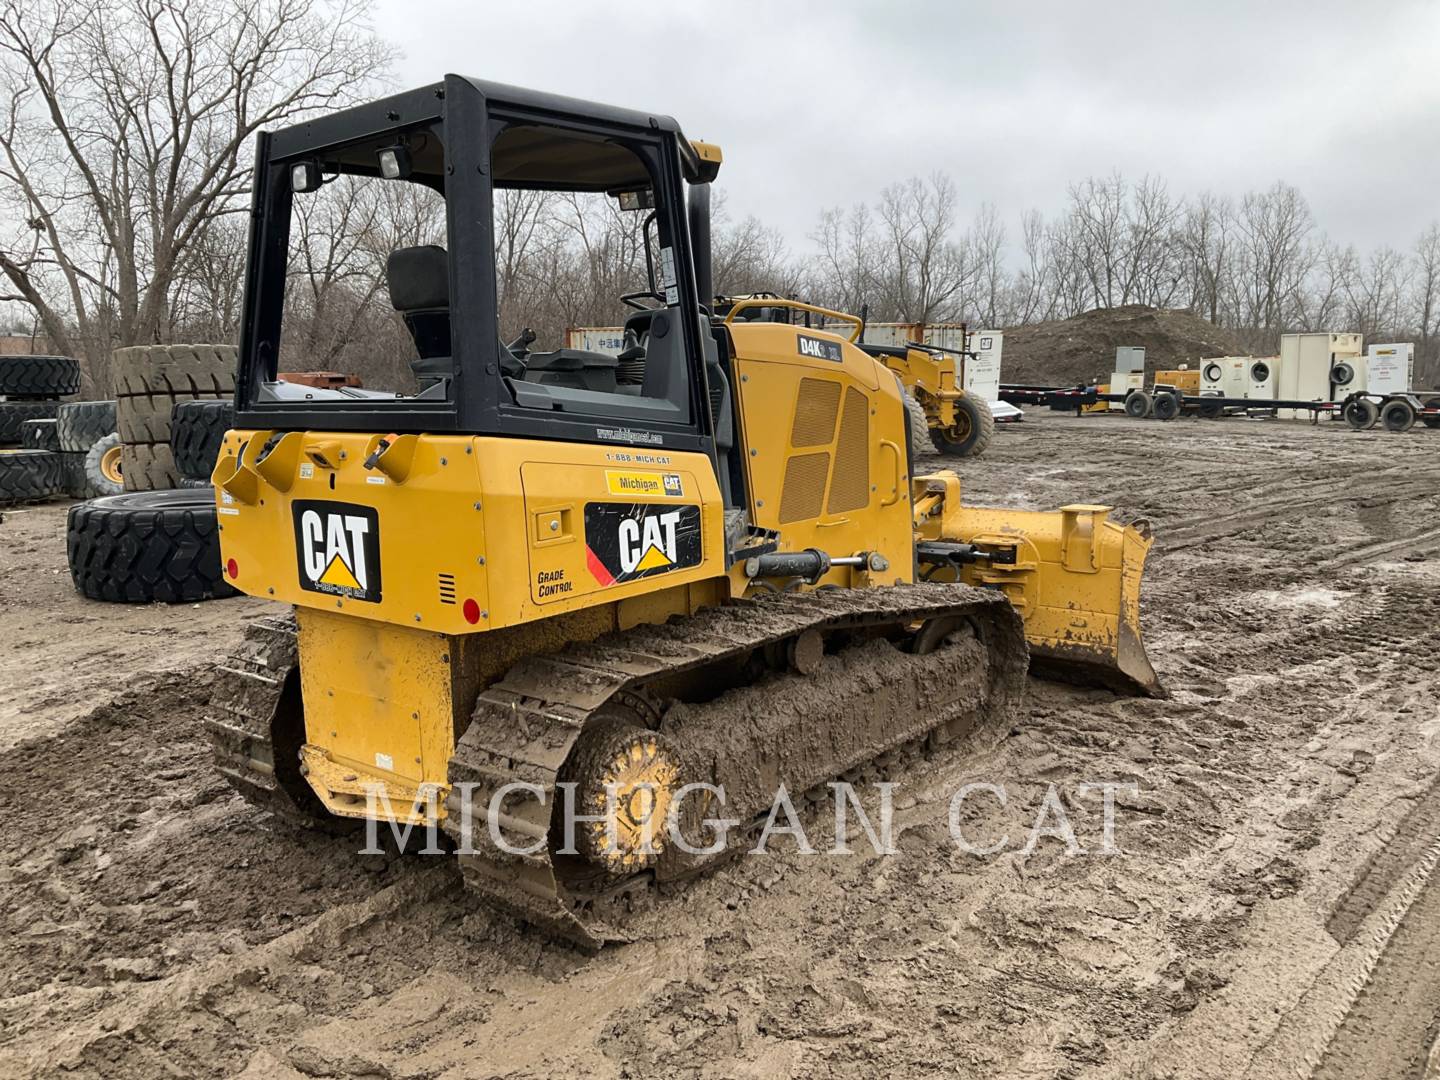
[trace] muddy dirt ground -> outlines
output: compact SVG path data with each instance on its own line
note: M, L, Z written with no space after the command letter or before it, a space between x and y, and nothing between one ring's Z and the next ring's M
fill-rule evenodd
M1076 501L1112 503L1155 524L1144 602L1149 653L1171 693L1169 700L1128 699L1034 680L1011 729L988 749L918 760L895 777L899 854L804 857L782 843L767 856L742 859L669 901L649 940L591 956L543 940L469 900L447 858L360 856L355 843L289 831L243 803L212 773L199 728L211 684L205 668L266 605L241 599L178 609L109 607L77 600L64 573L63 506L8 512L0 526L0 749L0 847L0 1076L152 1077L947 1076L1091 1078L1425 1077L1440 1065L1440 432L1354 434L1338 425L1071 418L1038 413L961 469L972 501L1040 507ZM947 830L950 795L971 781L1004 786L1006 805L983 793L966 800L958 822L988 856L960 852ZM1052 786L1085 855L1052 836L1022 850ZM1101 794L1083 783L1134 785L1117 796L1114 855L1102 855ZM830 811L820 807L805 819L823 845Z

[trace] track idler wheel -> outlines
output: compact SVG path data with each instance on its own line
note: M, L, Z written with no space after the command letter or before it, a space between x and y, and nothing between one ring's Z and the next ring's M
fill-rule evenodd
M612 875L632 874L654 864L669 837L666 824L677 789L681 786L679 758L663 737L646 728L622 723L601 724L596 730L582 734L568 770L569 777L575 784L575 850L584 858Z

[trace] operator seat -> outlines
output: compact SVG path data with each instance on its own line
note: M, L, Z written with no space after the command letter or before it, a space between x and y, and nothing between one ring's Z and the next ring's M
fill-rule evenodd
M453 375L449 302L448 260L446 249L436 244L395 249L386 260L386 276L392 306L402 317L414 341L419 358L410 364L422 387Z

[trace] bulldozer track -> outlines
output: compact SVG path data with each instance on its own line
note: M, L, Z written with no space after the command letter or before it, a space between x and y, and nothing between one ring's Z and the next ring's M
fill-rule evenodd
M749 825L770 806L780 784L797 794L927 736L960 737L1002 718L1022 687L1027 655L1018 618L1000 594L960 585L918 585L904 588L781 595L726 605L666 625L641 627L553 655L525 659L479 695L473 719L451 759L445 829L459 845L461 867L468 887L525 921L589 948L633 936L626 923L657 888L702 874L739 850ZM720 850L693 857L668 848L651 869L619 880L577 873L573 858L557 854L552 816L557 781L583 727L601 710L622 699L683 750L686 778L718 785L726 790L725 814L741 823ZM825 636L827 654L823 681L792 672L770 671L758 683L738 684L722 675L736 665L812 630ZM897 650L883 635L905 634L916 625L970 631L964 642L928 652ZM506 784L532 784L548 796L515 805L496 797ZM673 693L719 682L725 689L714 699L676 702ZM492 827L474 816L493 801L499 810Z
M211 703L218 714L204 717L205 731L210 740L217 770L245 799L293 825L338 832L353 827L352 823L328 815L299 773L298 747L277 749L273 744L273 719L287 691L298 694L298 687L290 682L292 672L298 671L297 625L292 615L262 618L251 624L235 653L217 668L217 687ZM283 749L294 751L288 759Z
M633 937L624 923L662 887L698 876L738 853L782 783L795 797L883 756L929 741L943 742L992 725L1022 692L1028 657L1019 616L999 592L952 584L922 584L901 588L787 594L735 602L662 625L641 626L554 654L526 658L478 695L471 722L450 762L445 832L457 843L466 886L525 921L588 948ZM655 867L620 879L604 877L572 856L552 859L551 815L559 776L581 731L597 712L620 703L683 747L687 777L726 789L725 813L740 818L724 848L698 857L667 849ZM282 719L299 664L295 620L288 617L257 620L218 672L214 712L203 720L218 771L246 800L294 826L341 833L357 824L328 814L299 773L298 751L304 727ZM822 658L821 682L772 666L786 644L811 630L836 652ZM511 849L543 844L543 849L524 856L503 848L482 817L499 788L516 783L534 785L547 797L515 811L502 802L495 828ZM739 667L767 650L770 663L757 686L738 678ZM711 703L705 687L721 691Z

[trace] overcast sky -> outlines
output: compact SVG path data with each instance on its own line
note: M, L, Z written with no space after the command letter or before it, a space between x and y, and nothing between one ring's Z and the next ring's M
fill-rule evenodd
M1236 194L1283 179L1301 188L1322 228L1342 243L1408 245L1440 212L1440 2L1292 0L914 2L633 3L547 0L378 0L377 30L404 50L399 82L419 85L450 71L674 115L689 137L718 142L726 155L720 179L731 215L756 214L804 251L819 208L873 200L886 183L940 169L956 178L965 216L983 201L997 205L1014 241L1024 209L1057 210L1070 181L1092 174L1160 174L1178 195L1206 189Z

